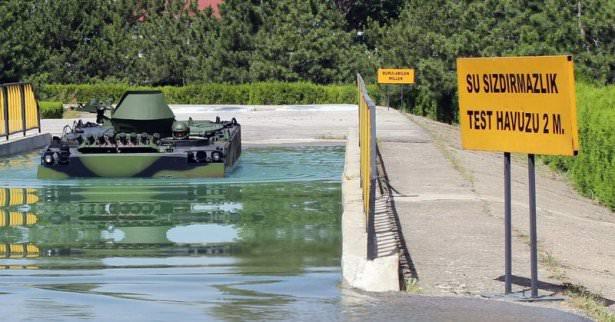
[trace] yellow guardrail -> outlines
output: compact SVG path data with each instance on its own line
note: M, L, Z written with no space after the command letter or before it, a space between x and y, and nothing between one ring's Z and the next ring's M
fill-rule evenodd
M29 212L9 211L0 209L0 228L5 227L30 226L36 225L38 222L38 217L36 214Z
M0 136L4 136L8 139L10 135L21 132L26 135L27 130L38 129L40 133L40 109L35 95L33 86L28 83L13 83L9 84L0 84Z
M8 126L7 124L8 118L5 114L5 110L9 111L6 109L4 89L0 87L0 135L6 135L8 132Z
M41 253L40 248L36 245L29 243L24 243L22 244L0 244L0 258L34 258L39 257Z
M0 208L5 207L9 207L23 205L29 205L34 204L38 202L39 198L35 189L25 188L0 188Z
M376 158L377 151L376 140L376 105L369 96L364 82L361 76L357 73L357 81L359 101L359 135L360 157L360 178L363 197L363 206L367 224L367 228L369 229L370 216L374 210L375 191L377 175Z

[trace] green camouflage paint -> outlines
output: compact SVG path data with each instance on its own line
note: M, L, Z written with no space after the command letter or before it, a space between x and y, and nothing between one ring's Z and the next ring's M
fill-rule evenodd
M241 128L235 118L230 121L221 121L219 117L214 121L195 121L190 118L186 121L178 121L166 103L160 91L129 91L123 95L117 107L105 106L94 102L82 108L86 111L97 113L97 123L79 121L68 127L61 137L54 137L47 148L42 154L37 176L42 179L63 179L73 177L163 177L180 178L203 177L223 177L226 170L234 166L241 154Z

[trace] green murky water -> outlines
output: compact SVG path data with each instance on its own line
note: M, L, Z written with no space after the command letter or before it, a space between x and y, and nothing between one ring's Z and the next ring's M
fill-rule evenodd
M35 178L36 153L0 160L0 182L4 188L0 200L0 307L3 314L25 320L38 320L54 317L60 320L92 319L97 320L169 320L180 316L189 320L287 319L301 312L301 307L330 306L329 313L336 312L333 301L339 296L340 220L340 177L343 165L343 149L338 147L316 148L258 149L245 151L239 166L225 179L162 180L158 179L81 179L62 181L40 181Z
M503 302L463 298L445 298L410 296L402 293L368 294L341 287L340 178L343 166L343 149L338 147L311 147L303 148L245 150L238 167L225 179L164 180L160 179L90 179L55 181L36 180L35 169L39 155L32 154L0 160L0 321L242 321L246 320L323 321L492 321L496 316L499 321L582 321L579 316L543 308L531 308Z

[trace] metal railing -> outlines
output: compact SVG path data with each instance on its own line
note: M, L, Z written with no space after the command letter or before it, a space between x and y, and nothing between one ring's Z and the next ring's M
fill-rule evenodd
M9 84L0 84L0 136L5 136L8 141L10 135L22 132L25 137L28 130L36 129L40 132L40 112L38 102L35 96L34 90L32 85L28 83L11 83Z
M377 173L376 160L377 154L376 131L376 105L369 96L364 82L361 75L357 74L357 78L359 109L359 135L360 157L360 179L362 191L364 213L366 217L366 227L369 232L370 220L373 216L374 209Z

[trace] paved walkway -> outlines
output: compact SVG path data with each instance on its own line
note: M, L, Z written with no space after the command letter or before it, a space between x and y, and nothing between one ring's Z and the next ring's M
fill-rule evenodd
M460 150L458 128L413 116L407 117L392 109L380 108L377 115L379 148L389 177L390 184L395 191L394 198L406 244L419 279L418 285L426 295L503 293L504 250L503 199L503 159L500 153L473 152ZM538 234L540 253L539 276L542 294L560 290L563 282L585 286L591 291L610 300L615 300L615 214L590 200L579 196L561 177L543 166L538 166L537 173ZM523 155L514 155L512 171L513 181L513 272L515 276L513 290L528 289L530 276L528 239L527 162Z

